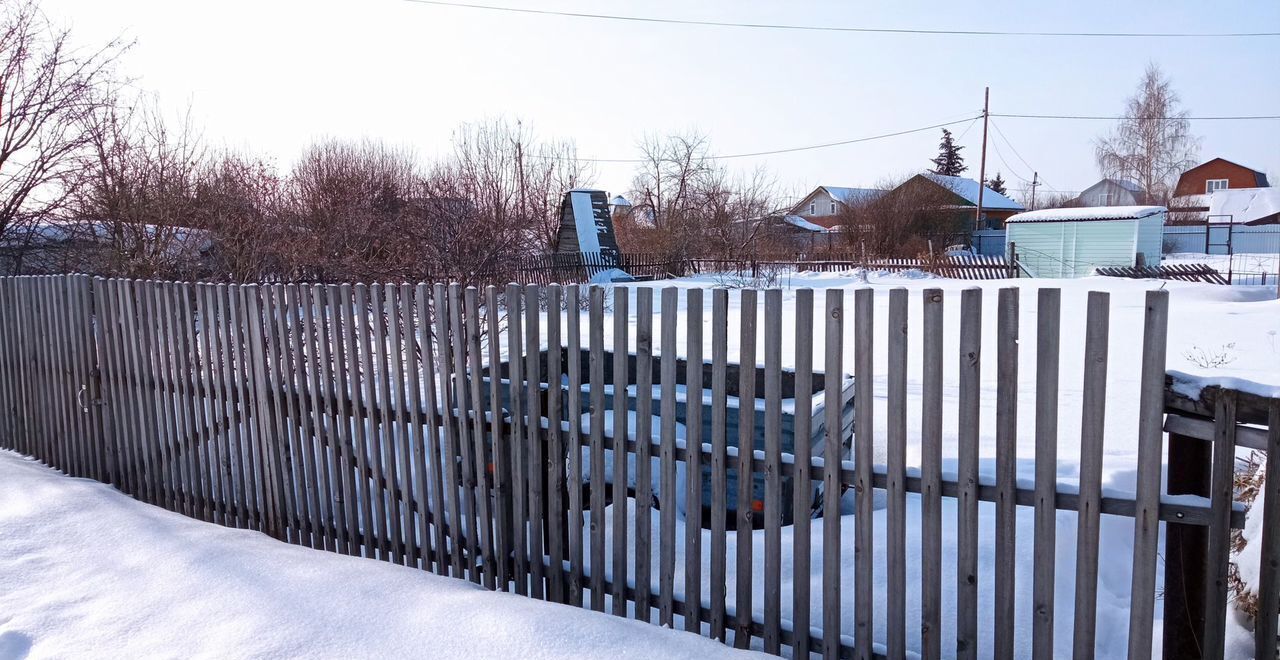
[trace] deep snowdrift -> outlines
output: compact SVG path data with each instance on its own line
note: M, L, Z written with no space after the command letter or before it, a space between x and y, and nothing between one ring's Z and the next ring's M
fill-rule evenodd
M11 452L0 450L0 658L49 657L426 657L439 658L728 657L741 653L705 638L566 606L482 590L470 583L376 561L351 558L280 543L258 533L218 527L137 502L104 485L64 476Z

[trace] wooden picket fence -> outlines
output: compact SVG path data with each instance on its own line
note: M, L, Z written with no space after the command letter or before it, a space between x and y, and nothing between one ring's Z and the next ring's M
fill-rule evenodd
M1206 498L1161 498L1168 292L1148 292L1143 338L1120 348L1143 353L1137 487L1132 496L1103 494L1102 481L1110 296L1091 292L1088 302L1079 488L1069 493L1057 488L1060 292L1038 290L1036 337L1018 337L1019 290L1002 288L996 302L996 462L993 482L979 478L980 383L983 366L982 290L959 293L959 353L944 350L944 292L924 289L919 319L909 319L906 289L887 293L887 437L874 438L875 291L795 291L794 327L784 327L784 298L780 290L637 289L629 296L594 287L296 284L236 285L110 280L71 275L0 278L0 443L74 475L99 479L137 498L202 520L261 531L283 541L411 566L551 601L655 622L792 657L904 657L911 641L925 658L1021 655L1015 639L1015 556L1034 552L1032 657L1054 657L1055 590L1074 590L1072 646L1078 658L1092 656L1096 642L1100 515L1134 518L1134 546L1132 562L1129 657L1151 657L1160 521L1202 530L1213 580L1225 564L1230 531L1244 525L1225 477L1237 421L1225 407L1213 445L1213 488ZM1018 351L1035 350L1035 486L1017 484ZM1203 593L1204 622L1190 622L1204 657L1222 657L1228 594L1214 582ZM945 362L959 364L957 469L942 471ZM907 471L907 353L921 350L919 469ZM1055 581L1056 512L1078 512L1075 584ZM995 535L994 610L979 617L979 534ZM1280 494L1273 486L1265 495L1264 575L1276 575ZM907 494L921 498L920 580L907 581ZM956 567L954 638L943 639L943 563ZM943 551L943 499L955 500L957 547ZM876 538L872 493L886 492L886 537ZM1277 583L1263 586L1261 618L1276 621ZM1266 436L1273 468L1280 437L1276 401L1270 401L1272 423ZM920 630L908 631L907 589L920 593ZM873 553L885 548L885 597L876 597ZM1259 626L1258 657L1273 657L1275 627ZM1033 538L1017 538L1018 508L1034 509ZM979 502L995 504L995 527L979 529ZM856 516L836 516L843 492L852 491ZM874 637L873 612L884 607L887 636ZM876 440L887 444L887 466L873 465ZM795 334L795 348L784 370L783 334ZM631 496L636 514L605 517ZM853 525L853 546L840 542L845 525ZM852 552L852 576L839 569Z
M1183 281L1227 285L1232 283L1217 270L1205 264L1163 264L1159 266L1115 266L1099 267L1096 271L1098 275L1134 279L1157 279Z

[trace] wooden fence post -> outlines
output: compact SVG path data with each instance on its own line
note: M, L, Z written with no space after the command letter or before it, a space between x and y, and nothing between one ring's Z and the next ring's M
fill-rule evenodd
M1208 527L1170 522L1166 528L1163 639L1163 658L1203 658L1202 644L1205 618L1205 595ZM1170 432L1168 440L1167 494L1172 495L1187 494L1208 497L1210 485L1211 443Z

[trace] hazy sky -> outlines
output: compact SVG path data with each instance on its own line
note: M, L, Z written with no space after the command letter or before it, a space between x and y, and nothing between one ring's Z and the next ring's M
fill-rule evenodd
M269 155L286 168L306 145L320 137L373 137L411 145L427 159L448 149L450 134L460 123L498 116L523 119L541 136L574 139L583 158L634 158L640 136L698 129L708 135L715 153L739 153L801 146L905 130L978 115L984 85L990 85L992 113L1117 115L1150 60L1164 68L1192 115L1280 115L1280 37L1155 39L944 36L805 32L635 23L437 7L396 0L217 0L42 0L45 9L87 45L120 34L136 41L122 68L174 112L188 105L210 143ZM648 1L492 0L492 4L618 14L722 21L932 29L1190 32L1280 31L1280 2L1087 2L1035 3L1002 1L930 3L767 2L762 0ZM1092 142L1110 123L996 118L988 155L988 176L999 170L1015 191L1037 169L1049 189L1076 191L1098 180ZM735 169L765 166L785 189L802 191L818 184L864 186L925 168L936 152L937 130L859 144L727 162ZM1192 127L1203 139L1202 160L1218 155L1264 171L1280 184L1280 121L1202 121ZM623 193L632 179L630 164L597 164L597 186ZM962 138L972 177L977 175L982 124L952 126Z

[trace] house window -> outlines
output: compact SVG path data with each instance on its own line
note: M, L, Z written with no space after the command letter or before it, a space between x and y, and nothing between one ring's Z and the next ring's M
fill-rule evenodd
M1110 206L1113 202L1111 193L1098 193L1097 198L1097 206Z
M831 215L835 215L837 213L836 202L832 201L830 204L830 213Z
M1216 190L1228 188L1228 179L1211 179L1206 181L1206 193L1211 193Z
M809 206L809 215L816 215L816 202L811 202Z

